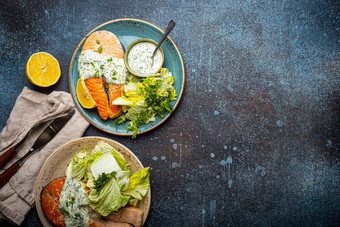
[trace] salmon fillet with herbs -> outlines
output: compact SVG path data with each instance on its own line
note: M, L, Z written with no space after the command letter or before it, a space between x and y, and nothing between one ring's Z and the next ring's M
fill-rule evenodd
M114 118L120 115L122 107L118 105L111 105L112 101L121 96L123 89L124 85L114 84L109 84L109 99L105 91L103 77L97 77L96 79L90 78L85 80L87 86L91 94L97 105L98 112L100 117L105 120L109 117ZM119 40L116 35L111 32L104 30L94 32L86 39L84 43L81 51L92 50L98 53L107 55L112 56L118 58L123 58L124 52L121 44Z
M46 216L55 226L59 227L63 227L65 226L64 221L64 215L59 209L59 198L65 181L65 177L61 177L56 179L51 182L42 190L41 195L41 203L42 209Z
M106 120L110 116L108 115L112 114L108 104L108 99L103 83L103 79L100 77L93 77L86 79L85 82L86 85L89 90L92 97L96 103L98 112L101 119Z

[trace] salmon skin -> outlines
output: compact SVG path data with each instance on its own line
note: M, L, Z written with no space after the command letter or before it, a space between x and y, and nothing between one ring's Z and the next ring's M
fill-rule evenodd
M99 115L103 120L107 120L107 118L114 118L120 115L122 111L122 107L117 105L113 105L111 104L113 100L121 96L123 89L123 85L113 84L109 84L109 100L108 98L103 85L99 86L104 82L102 78L96 78L96 81L91 78L85 80L87 86L90 91L91 95L97 104L97 108ZM123 58L124 52L121 44L119 40L116 35L111 32L104 30L100 30L94 32L86 39L84 43L81 51L90 50L103 54L113 56L117 58ZM97 91L94 89L100 89Z
M59 227L63 227L65 226L64 221L64 215L59 209L59 198L65 181L65 177L61 177L56 179L51 182L42 190L41 195L41 203L42 209L46 216L55 226Z

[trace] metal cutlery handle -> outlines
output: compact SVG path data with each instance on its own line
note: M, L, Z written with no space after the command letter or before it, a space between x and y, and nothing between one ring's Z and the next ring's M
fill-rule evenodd
M13 164L0 175L0 188L7 183L12 176L17 172L20 167L18 163L16 162Z
M158 44L154 51L152 56L154 56L156 52L164 40L168 35L174 27L175 26L175 22L172 20L171 20L168 25L168 26L165 31L162 37L158 43Z

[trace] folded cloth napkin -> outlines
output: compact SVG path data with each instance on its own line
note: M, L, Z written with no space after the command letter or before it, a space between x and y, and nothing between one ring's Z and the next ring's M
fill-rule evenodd
M26 154L42 131L45 129L52 120L75 107L70 94L65 92L55 91L48 95L42 94L25 87L17 99L6 125L0 135L0 156L11 147L15 145L35 126L37 126L31 132L28 138L26 138L24 144L14 157L0 170L0 173L7 168L17 160ZM25 216L34 205L34 201L35 185L38 174L44 162L50 154L63 144L69 141L82 136L89 124L76 109L75 114L51 141L42 149L38 151L30 157L10 180L7 184L0 188L0 211L3 217L9 220L15 224L20 225L23 221Z

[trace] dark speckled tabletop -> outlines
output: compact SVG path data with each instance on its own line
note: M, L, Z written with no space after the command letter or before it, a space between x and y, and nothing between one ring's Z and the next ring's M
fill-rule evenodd
M69 91L67 77L69 65L74 49L85 34L103 22L118 18L136 18L148 21L164 29L172 18L176 21L176 26L170 35L182 53L186 70L186 82L183 96L180 104L173 114L163 125L135 139L107 134L90 125L84 136L93 135L107 137L122 143L133 151L145 166L151 166L152 202L146 226L340 226L340 12L340 1L268 1L264 0L244 1L104 1L82 2L63 0L59 1L2 1L0 12L0 79L0 131L4 127L17 97L24 86L46 94L55 90ZM62 75L58 83L50 88L40 88L31 84L25 77L25 64L31 54L39 51L46 51L54 55L60 62ZM32 207L22 226L41 226L36 210ZM0 226L9 226L8 222L0 222Z

